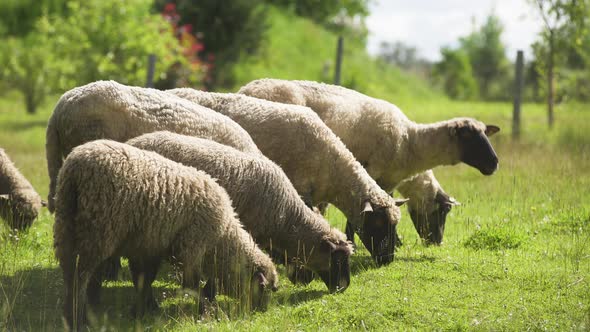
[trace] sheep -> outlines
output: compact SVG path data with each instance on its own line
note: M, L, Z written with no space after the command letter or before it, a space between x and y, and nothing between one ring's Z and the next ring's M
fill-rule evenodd
M49 211L53 212L53 197L55 193L55 181L63 160L74 147L89 141L103 138L122 142L145 133L161 130L167 130L193 136L206 137L246 152L260 153L247 133L238 125L230 119L215 112L159 90L126 86L113 81L99 81L69 90L59 100L49 120L46 133L46 155L50 184L48 202Z
M396 226L401 215L399 207L405 201L396 201L378 186L340 140L321 120L310 108L270 102L238 94L210 93L187 88L167 91L226 115L243 127L250 135L263 154L280 166L309 206L330 202L340 209L346 216L348 220L357 230L363 243L377 263L384 264L392 261L397 237Z
M140 316L146 308L157 307L150 288L162 259L173 257L183 269L183 287L196 287L200 279L224 281L224 286L219 289L239 298L243 303L255 307L264 305L268 299L268 289L275 290L278 284L277 272L270 258L260 250L251 237L242 227L233 210L230 199L224 189L204 172L169 160L155 153L141 150L123 143L107 140L96 140L74 148L65 161L58 175L54 231L54 249L63 273L65 289L64 315L70 327L85 323L85 303L94 304L98 302L101 279L99 266L115 255L127 257L137 293L136 309Z
M307 106L314 110L319 116L342 140L355 156L366 168L368 172L385 190L392 191L397 187L400 192L410 198L409 210L420 237L428 242L440 244L442 241L447 212L457 203L444 192L431 172L422 173L439 165L453 165L463 162L477 169L484 175L491 175L498 168L498 158L487 137L499 132L499 127L485 124L470 118L459 118L428 124L419 124L411 121L394 105L383 100L373 98L343 87L308 81L289 81L274 79L261 79L250 82L238 91L243 94L272 101Z
M350 282L349 258L353 249L343 233L329 225L327 221L307 207L281 168L264 156L245 153L224 145L205 139L181 135L168 132L154 132L129 140L127 144L142 149L155 152L174 161L197 168L216 178L219 184L226 189L244 226L262 248L270 250L280 258L285 257L289 267L293 267L291 277L292 281L297 281L295 273L306 273L302 268L313 270L322 279L331 292L342 291L348 287Z
M28 228L36 219L42 206L46 204L35 190L30 183L18 170L4 150L0 148L0 217L6 221L11 229L15 229L22 230Z

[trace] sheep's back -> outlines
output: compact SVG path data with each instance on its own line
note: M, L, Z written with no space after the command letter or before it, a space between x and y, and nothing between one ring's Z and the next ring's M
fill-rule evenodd
M162 255L158 250L171 247L175 238L188 228L196 227L202 230L202 238L196 238L195 241L204 241L208 238L217 238L228 225L223 225L232 214L231 204L224 190L207 174L171 161L151 152L144 151L111 141L94 141L81 146L73 150L66 160L59 176L61 182L63 177L67 177L75 183L77 209L72 219L76 224L76 233L81 245L87 247L95 245L97 235L110 239L113 245L125 244L123 251L130 252L141 250L145 254ZM59 182L57 205L59 209L61 203L59 197L67 195L61 191Z
M145 133L161 130L166 130L192 136L205 137L247 152L259 152L247 133L230 119L207 108L194 104L168 93L153 89L125 86L112 81L99 81L72 90L62 96L54 112L55 120L64 149L65 154L76 146L92 140L104 138L122 142Z

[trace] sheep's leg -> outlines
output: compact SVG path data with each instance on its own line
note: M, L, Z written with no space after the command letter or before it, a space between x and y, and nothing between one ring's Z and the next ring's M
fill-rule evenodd
M100 295L102 286L102 282L104 278L104 273L105 266L108 262L104 262L104 263L100 265L90 279L88 284L87 293L88 303L93 306L97 305L100 301Z
M79 255L76 262L76 257L72 257L60 262L64 273L65 294L64 313L69 326L75 331L86 323L87 319L86 314L87 292L89 282L98 266L96 257L91 258L87 255Z
M202 296L206 299L211 302L214 302L216 297L217 290L215 284L215 282L211 279L209 279L206 283L201 292Z
M118 257L111 257L105 262L103 270L103 274L104 280L112 281L116 281L118 279L118 275L119 271L121 268L120 258Z
M212 304L215 300L216 293L216 289L215 282L213 278L208 279L202 290L200 287L200 283L202 279L200 273L196 272L194 267L189 267L185 263L183 273L183 281L182 286L186 289L195 290L199 292L199 297L197 300L198 313L200 317L211 311L212 307Z
M155 279L160 263L160 259L129 259L129 267L132 275L132 279L137 293L137 298L135 312L136 317L142 317L147 309L150 311L158 308L158 305L153 295L152 284Z
M345 229L345 233L349 241L354 245L355 245L355 232L354 227L351 223L347 221L346 224Z

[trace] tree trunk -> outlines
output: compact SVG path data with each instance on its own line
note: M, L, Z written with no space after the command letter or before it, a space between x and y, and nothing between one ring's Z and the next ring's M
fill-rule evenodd
M548 71L547 75L548 91L547 95L548 117L548 123L550 130L553 126L554 120L554 96L555 92L554 85L554 58L555 54L554 45L554 31L550 29L549 44L549 48Z
M23 91L25 99L26 112L29 114L33 114L36 113L37 104L36 99L34 95L34 91L28 90L30 91Z

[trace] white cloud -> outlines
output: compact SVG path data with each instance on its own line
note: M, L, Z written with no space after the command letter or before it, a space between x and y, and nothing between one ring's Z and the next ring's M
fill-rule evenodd
M474 20L479 26L486 18L493 10L503 23L505 28L502 38L504 43L507 47L507 57L515 57L516 49L524 49L526 57L530 57L530 45L535 39L542 26L532 6L525 0L415 0L411 1L395 0L382 0L371 4L371 14L367 19L367 25L370 32L368 46L369 53L376 54L381 41L400 41L418 48L420 55L430 60L438 60L440 56L440 47L448 45L455 45L460 37L469 34L473 29Z

